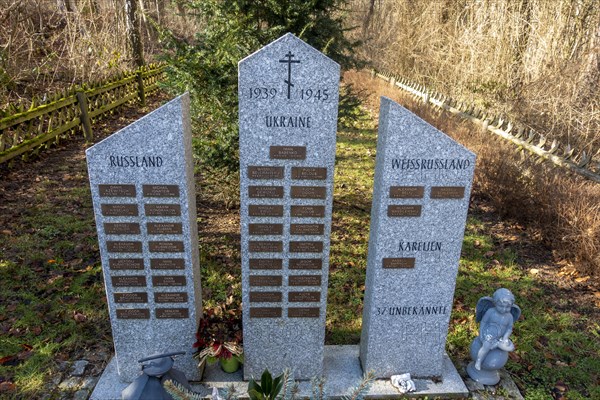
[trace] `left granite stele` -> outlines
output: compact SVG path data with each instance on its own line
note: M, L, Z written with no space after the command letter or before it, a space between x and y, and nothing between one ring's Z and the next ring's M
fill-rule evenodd
M192 348L201 312L201 291L193 160L192 156L189 94L178 97L86 150L87 162L110 319L120 381L126 383L133 381L141 373L138 360L154 354L185 351L185 355L176 358L175 368L183 372L190 381L200 379Z

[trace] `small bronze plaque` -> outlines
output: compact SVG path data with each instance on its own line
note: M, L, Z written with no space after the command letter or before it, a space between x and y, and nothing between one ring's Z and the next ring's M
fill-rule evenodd
M251 275L249 278L250 286L282 286L282 276L278 275Z
M291 198L312 199L326 199L326 187L312 186L291 186Z
M284 191L282 186L248 186L248 194L249 198L283 198Z
M165 253L184 252L184 245L183 241L149 241L149 248L150 252Z
M402 199L413 198L423 198L424 194L424 186L390 186L389 198L398 198Z
M146 277L139 275L130 276L128 275L123 276L111 276L112 287L146 287Z
M290 234L295 235L324 235L324 224L290 224Z
M289 286L321 286L321 275L292 275L288 277L288 282Z
M430 197L432 199L460 199L464 198L465 191L465 187L453 186L448 186L446 187L432 187Z
M148 296L146 292L134 292L130 293L114 293L114 299L115 303L147 303L148 299Z
M284 175L284 167L255 166L248 166L248 179L265 179L270 180L279 179L283 179Z
M116 309L116 315L117 319L150 319L150 314L149 309Z
M320 314L320 309L311 307L294 307L288 309L288 318L319 318Z
M172 258L160 258L158 259L150 259L150 265L151 269L161 270L168 269L185 269L185 263L184 259Z
M321 293L319 292L289 292L288 295L288 301L291 302L320 302L321 297Z
M249 224L249 235L281 235L283 232L283 224L273 224L265 223L263 224L255 223L253 224Z
M138 216L138 206L135 204L101 204L101 211L103 216Z
M289 244L289 251L292 253L319 253L323 251L323 242L317 241L291 241Z
M283 252L283 245L282 241L249 241L249 252Z
M282 269L282 259L249 259L249 269L278 270Z
M299 259L289 259L289 269L300 270L314 270L322 268L322 259L318 258L315 259L311 258L303 258Z
M152 282L153 286L173 287L176 286L186 286L186 276L152 276Z
M145 216L181 216L181 206L178 204L145 204Z
M421 213L422 205L388 205L388 217L420 217Z
M280 292L258 292L256 291L252 292L251 290L250 295L250 302L281 302L282 300L282 293Z
M270 146L270 159L296 160L305 160L306 156L306 146Z
M182 234L182 223L160 223L147 223L147 233L155 235L166 234Z
M292 167L292 179L299 180L326 180L327 176L327 168L323 167Z
M140 234L140 227L138 223L104 223L104 228L105 234L117 235L132 234Z
M303 206L295 205L297 206L291 205L291 217L324 217L325 213L325 206Z
M414 268L415 264L415 258L384 258L382 261L382 267L386 269L397 269Z
M250 217L283 217L283 205L249 205L248 212Z
M107 248L108 252L121 253L142 253L142 243L139 241L106 241Z
M156 319L184 319L189 318L189 308L157 308L155 311Z
M188 294L184 292L159 292L154 294L154 299L155 303L188 303Z
M160 184L162 185L143 185L143 193L144 197L162 197L160 198L169 197L179 197L179 185L166 185Z
M280 318L282 315L282 309L279 307L250 307L250 318Z
M111 258L109 261L109 268L112 270L144 270L144 264L143 259L118 259Z
M99 193L100 197L136 197L136 192L135 185L108 184L102 184L98 185L99 189Z

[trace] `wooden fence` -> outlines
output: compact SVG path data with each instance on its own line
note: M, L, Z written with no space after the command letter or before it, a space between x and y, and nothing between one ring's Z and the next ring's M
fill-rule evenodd
M459 116L481 126L486 130L507 140L516 145L518 149L522 149L543 160L551 162L557 166L580 175L586 178L600 183L600 163L592 160L592 155L582 151L577 151L569 146L563 146L554 139L550 144L545 136L530 129L527 129L500 116L491 115L486 112L475 107L455 100L450 97L428 89L422 85L414 83L405 78L398 77L392 74L372 70L372 75L388 82L392 85L408 92L425 103Z
M137 70L121 74L109 80L95 84L76 87L61 93L56 94L42 104L37 104L34 100L28 110L20 109L12 110L11 115L0 115L0 163L6 162L20 155L25 155L32 150L37 150L59 140L61 136L82 133L87 141L91 142L93 138L92 124L106 114L114 113L115 109L129 102L138 101L144 106L146 96L158 90L158 82L163 78L166 65L162 64L151 64Z

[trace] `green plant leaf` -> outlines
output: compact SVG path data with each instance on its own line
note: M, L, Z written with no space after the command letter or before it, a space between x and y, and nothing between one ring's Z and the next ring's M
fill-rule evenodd
M268 396L271 392L273 384L273 381L271 373L266 368L261 377L261 383L262 393Z
M259 392L262 392L262 388L261 387L253 378L250 378L248 385L248 392L252 391L250 390L255 390Z
M271 399L275 399L278 395L282 389L284 381L282 380L283 376L282 374L274 379L272 389L270 393L270 397Z
M262 393L261 393L255 389L250 389L252 390L248 390L248 394L251 400L265 400L265 398Z

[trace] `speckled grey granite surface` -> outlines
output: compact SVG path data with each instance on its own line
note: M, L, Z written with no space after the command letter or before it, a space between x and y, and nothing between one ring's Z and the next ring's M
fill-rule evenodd
M475 155L446 135L389 99L382 97L381 104L367 269L367 273L360 355L363 369L375 371L378 378L408 372L414 377L432 377L441 375L447 334L475 164Z
M140 367L137 360L152 354L186 350L186 355L177 358L175 367L185 372L191 380L198 374L192 348L201 311L201 296L195 199L191 145L189 98L187 94L175 99L88 149L86 153L111 325L120 379L124 382L130 382L139 375Z
M244 377L259 376L265 368L276 374L289 366L300 379L320 375L322 368L329 259L331 217L340 69L338 64L291 34L287 34L239 62L239 103L242 279L244 346L245 354ZM281 283L274 286L250 285L250 276L281 276ZM295 286L288 276L309 275L313 276ZM252 302L250 292L273 292L271 299L255 295ZM313 292L308 294L291 294L297 301L288 301L291 292ZM319 244L290 244L295 241L323 243ZM296 187L313 186L318 189L292 189ZM265 283L269 278L254 278ZM275 185L277 189L262 188ZM307 266L305 259L312 259ZM259 261L265 259L282 261Z

